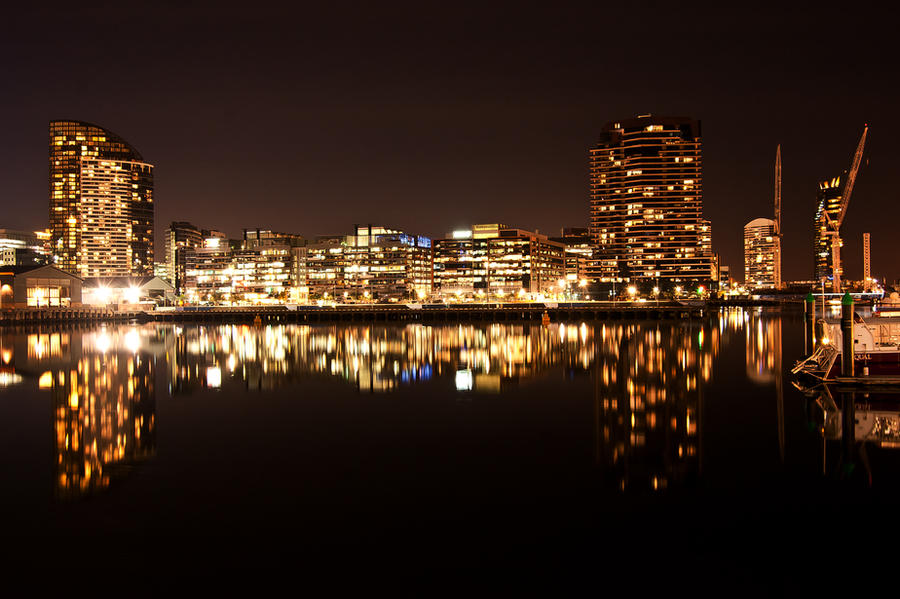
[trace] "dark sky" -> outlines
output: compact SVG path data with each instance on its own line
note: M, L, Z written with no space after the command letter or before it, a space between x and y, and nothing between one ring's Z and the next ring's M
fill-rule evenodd
M857 2L837 11L817 4L794 8L756 3L703 5L684 2L602 4L530 3L319 3L282 5L264 2L199 4L118 2L11 9L0 20L0 132L0 226L41 229L47 225L47 121L54 118L86 119L120 134L155 165L158 234L174 219L238 235L243 227L262 227L308 235L348 233L354 223L379 223L434 237L473 222L499 222L555 234L562 227L588 225L588 151L606 122L645 113L688 116L702 120L704 144L704 213L713 223L713 247L742 279L742 226L751 219L771 215L775 146L782 143L784 171L785 278L811 278L812 222L817 182L847 167L865 122L871 125L866 155L844 226L845 277L862 276L861 232L872 232L874 275L900 278L896 168L899 159L897 11L877 11Z

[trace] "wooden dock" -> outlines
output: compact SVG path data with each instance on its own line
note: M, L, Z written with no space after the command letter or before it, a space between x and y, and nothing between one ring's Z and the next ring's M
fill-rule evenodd
M836 377L836 381L839 385L856 386L896 386L900 387L900 375L874 375L870 376Z
M401 305L375 305L299 306L294 309L288 309L282 306L266 308L241 307L145 312L140 319L159 322L234 323L255 323L270 324L275 323L388 322L405 323L410 322L433 323L456 322L542 322L545 311L552 322L631 320L690 320L702 318L706 312L703 308L674 305L647 306L643 305L560 305L552 308L541 304L471 304L413 307Z
M545 312L552 322L602 321L619 320L694 320L702 318L707 312L705 307L665 303L656 304L606 303L593 303L549 304L450 304L446 305L366 304L326 306L290 306L190 307L144 311L121 311L92 307L52 308L19 308L0 311L0 326L23 326L55 323L100 322L154 322L227 324L324 323L357 322L362 323L385 322L405 323L484 322L542 322Z
M28 326L44 324L107 322L120 322L133 320L140 317L143 312L133 311L117 311L106 308L87 306L77 307L29 308L13 308L0 310L0 326Z

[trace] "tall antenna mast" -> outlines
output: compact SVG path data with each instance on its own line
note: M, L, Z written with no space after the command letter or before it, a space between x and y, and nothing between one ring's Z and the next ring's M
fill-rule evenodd
M775 214L775 236L781 236L781 207L782 185L781 148L779 143L776 151L775 174L774 206Z
M782 184L781 147L779 143L776 151L775 174L775 188L774 192L775 212L774 224L775 246L775 285L776 289L781 289L781 239L782 235L781 230L781 206Z

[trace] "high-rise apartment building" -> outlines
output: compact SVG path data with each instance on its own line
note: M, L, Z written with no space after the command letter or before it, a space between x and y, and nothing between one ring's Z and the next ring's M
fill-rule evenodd
M590 233L597 250L594 258L602 264L615 264L617 272L608 274L633 280L655 279L661 282L706 281L712 279L713 263L709 222L702 217L702 162L700 121L687 118L644 115L628 120L609 123L603 128L599 142L590 152L591 187L590 192Z
M780 287L780 239L775 230L776 224L774 220L763 218L757 218L744 226L744 246L745 286L754 289L774 289Z
M80 121L60 120L49 123L49 196L51 248L57 267L83 277L153 275L154 243L153 166L145 162L139 152L118 136L98 126Z

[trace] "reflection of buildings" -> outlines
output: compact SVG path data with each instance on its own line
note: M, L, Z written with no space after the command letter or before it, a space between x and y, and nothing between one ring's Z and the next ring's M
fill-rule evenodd
M522 378L532 377L553 367L587 369L592 359L591 328L583 324L579 326L555 325L548 327L528 325L487 324L435 326L328 326L314 327L301 325L256 327L230 325L212 328L175 328L169 356L171 382L174 393L223 385L235 380L251 388L275 388L284 382L311 375L337 376L354 383L363 391L387 391L403 385L439 377L453 379L460 390L496 392L504 385Z
M746 330L746 373L749 379L759 384L768 384L776 381L776 377L780 377L782 338L782 325L780 317L768 317L756 311L749 313Z
M595 380L596 458L607 477L621 489L661 489L699 474L700 464L701 386L711 378L713 360L719 349L719 330L715 327L694 325L681 327L631 324L609 327L603 326L594 334L597 355L594 367Z
M0 355L4 370L11 369L25 376L37 376L39 388L49 390L53 399L53 421L56 471L55 488L61 497L75 497L107 487L113 478L137 461L153 455L155 448L155 394L153 360L149 354L141 351L142 337L137 327L112 332L102 329L89 333L77 331L18 333L7 334L0 338Z
M820 457L822 473L834 475L842 479L852 479L862 474L862 481L867 486L873 486L873 480L883 472L890 473L895 460L894 451L900 447L900 392L897 388L888 386L864 388L856 388L822 384L811 387L795 382L795 386L807 396L811 430L815 430L821 441ZM884 468L884 461L887 456L890 465Z

